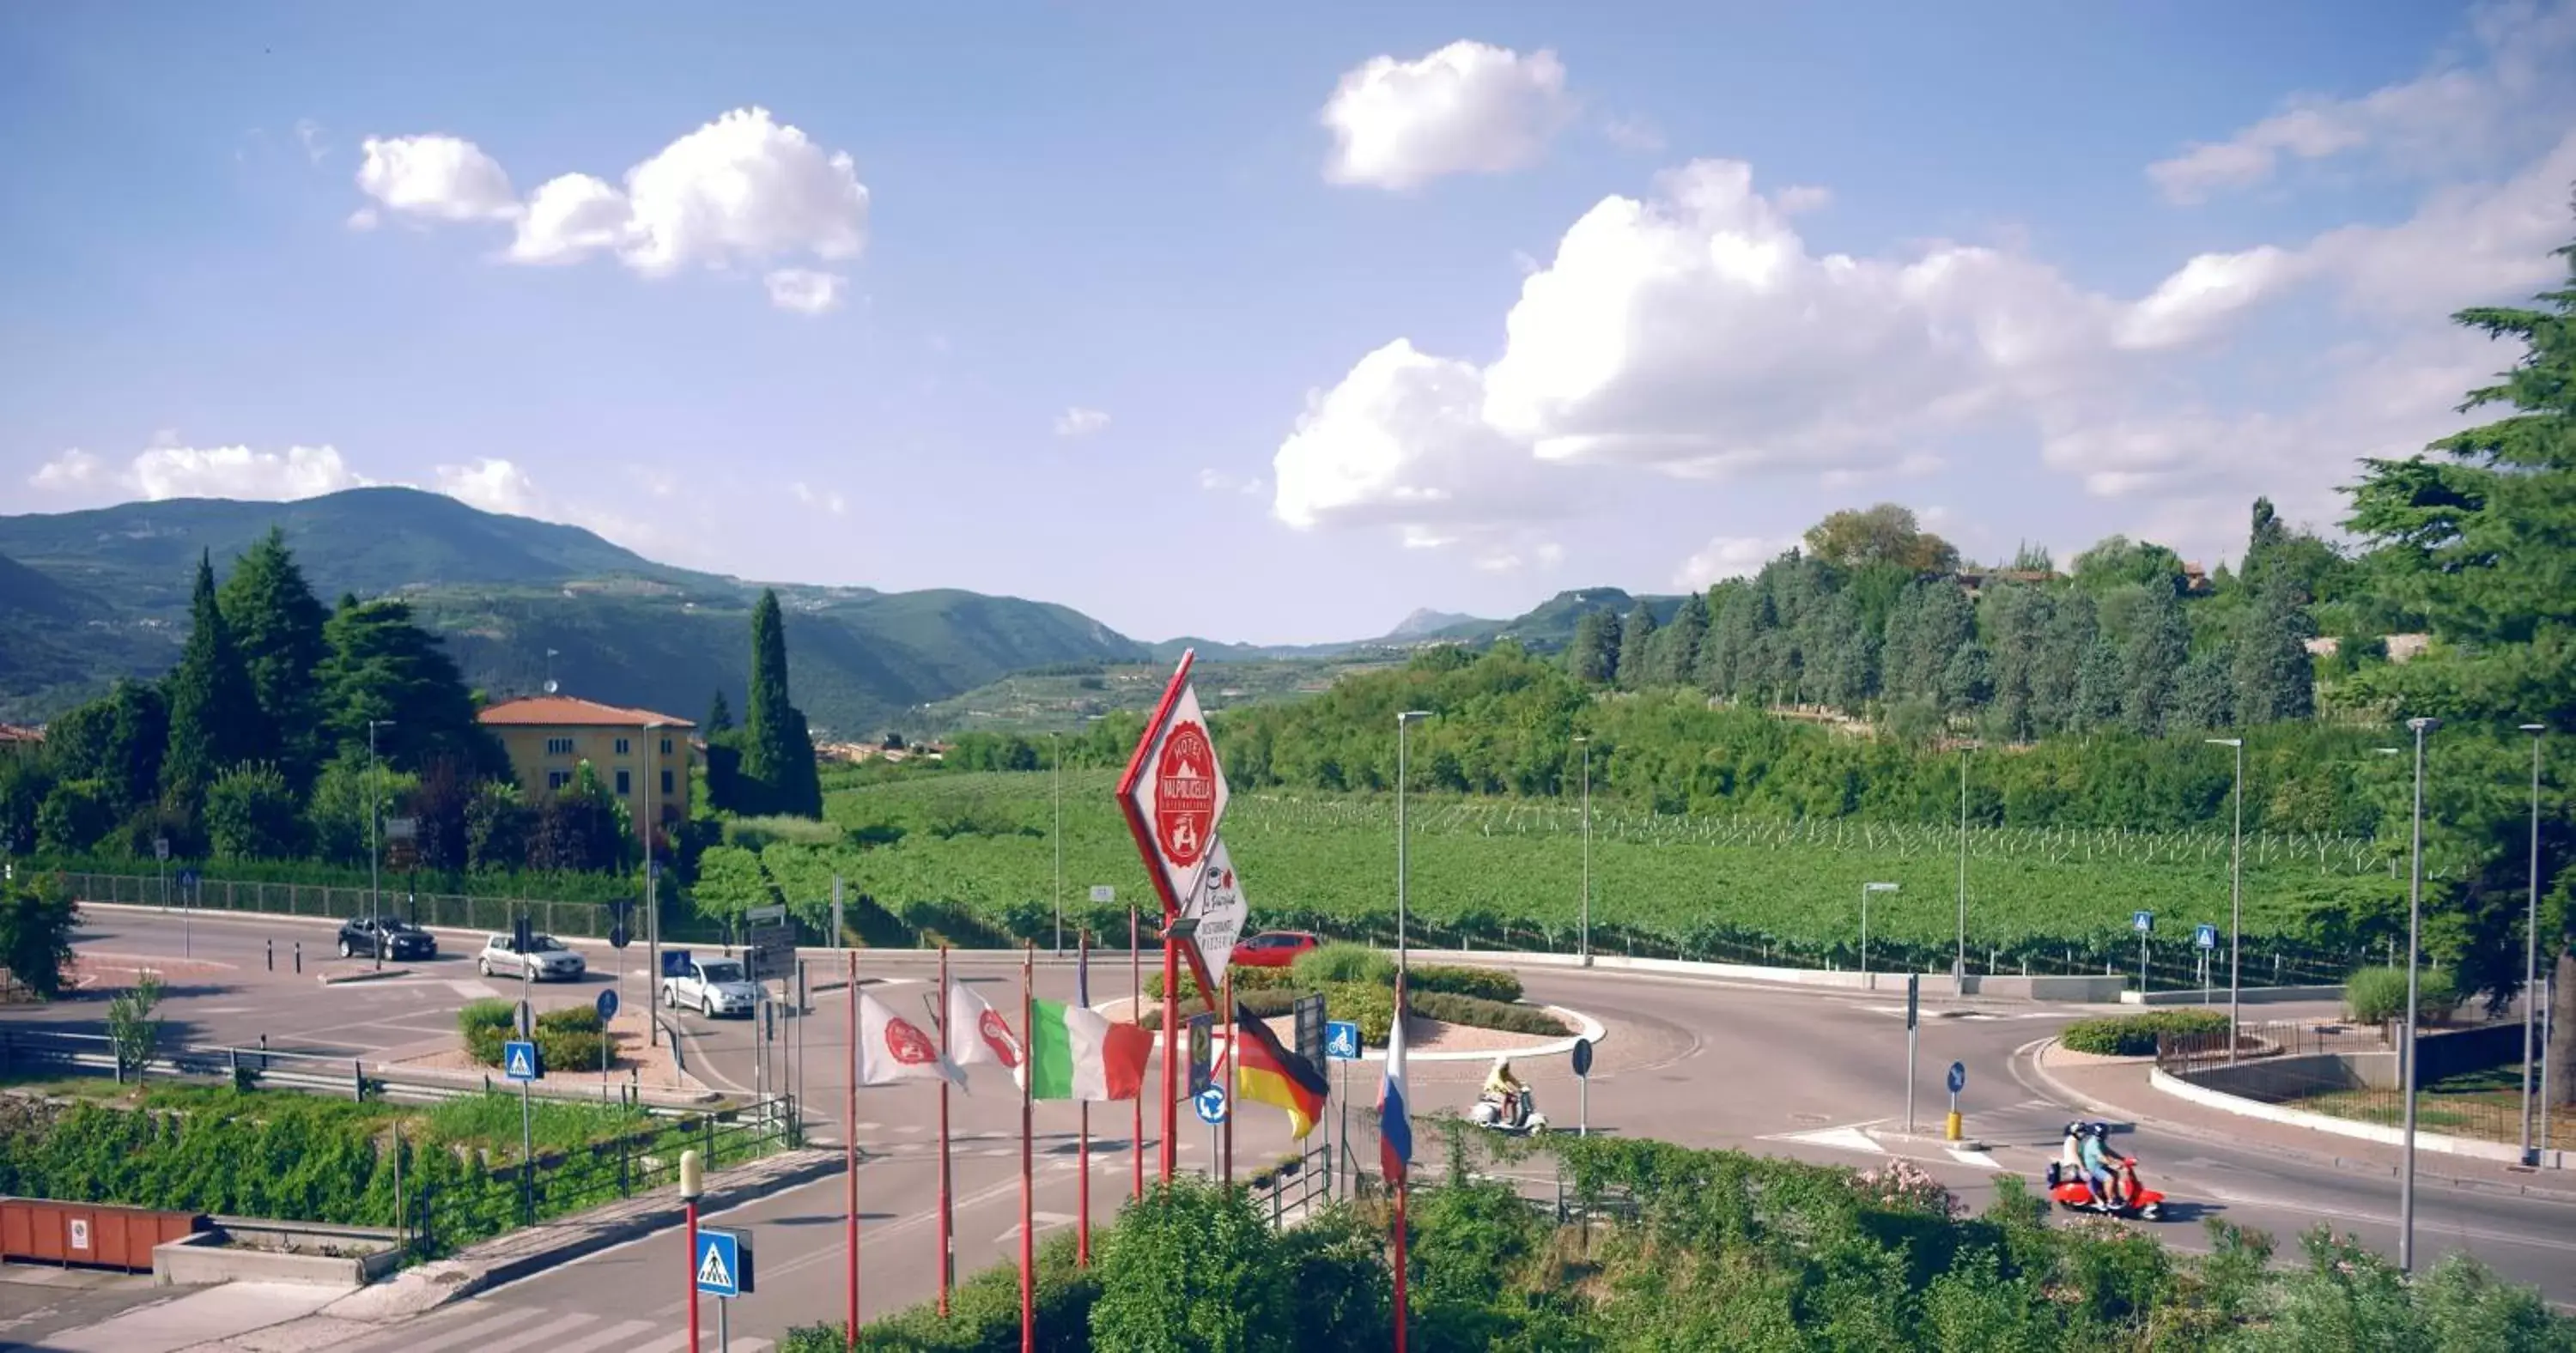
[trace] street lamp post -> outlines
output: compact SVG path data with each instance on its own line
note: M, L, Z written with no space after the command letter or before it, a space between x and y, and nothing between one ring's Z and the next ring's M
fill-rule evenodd
M1954 994L1964 997L1966 972L1965 924L1967 898L1966 892L1969 806L1968 785L1969 756L1976 748L1976 744L1972 742L1961 745L1960 798L1960 822L1958 860L1957 917L1957 948L1954 963Z
M2538 1166L2540 1153L2534 1142L2534 1061L2543 1051L2535 1041L2535 1016L2540 997L2537 966L2538 906L2540 875L2540 787L2542 746L2546 725L2534 723L2520 725L2520 730L2532 736L2532 760L2530 814L2529 906L2526 929L2526 977L2523 990L2524 1016L2524 1061L2522 1081L2522 1163L2527 1166Z
M2403 1136L2399 1244L2400 1271L2412 1272L2415 1205L2418 1057L2417 1040L2421 898L2423 874L2423 812L2426 735L2440 726L2437 719L2420 717L2406 721L2414 736L2414 775L2411 837L2410 898L2405 1021L2402 1049Z
M379 877L381 816L381 785L377 749L377 729L382 726L391 726L396 722L388 719L369 719L367 723L370 760L369 794L370 798L369 838L370 842L370 919L380 929L380 881ZM379 932L374 947L374 966L381 969L385 945Z
M1053 794L1054 799L1052 837L1054 860L1053 902L1054 914L1054 949L1058 958L1062 956L1062 908L1063 884L1061 746L1061 733L1049 732L1052 745Z
M1900 890L1900 885L1892 882L1867 882L1862 886L1860 921L1860 970L1864 980L1863 987L1875 989L1869 978L1868 941L1869 932L1868 919L1869 898L1871 894L1879 892L1895 892Z
M1397 884L1399 973L1409 976L1407 886L1408 868L1406 810L1407 766L1406 730L1411 721L1429 717L1429 711L1409 710L1398 713L1399 755L1396 804L1397 848Z
M2231 1065L2238 1059L2238 1040L2236 1032L2241 1020L2240 989L2242 819L2244 784L2244 738L2205 738L2208 744L2234 748L2235 777L2232 794L2234 813L2231 852L2231 922L2229 938L2230 960L2230 1017L2231 1031L2228 1056Z
M1593 959L1589 948L1590 890L1590 859L1591 819L1589 789L1589 736L1579 735L1572 740L1582 748L1582 886L1580 916L1580 949L1582 966L1590 967Z
M646 810L642 834L644 858L644 901L648 939L648 984L645 998L644 1021L648 1030L648 1046L658 1046L658 1018L651 1010L661 979L658 943L658 909L656 903L656 869L654 853L654 837L658 822L659 805L656 797L665 764L659 737L661 725L650 721L644 727L648 767L643 798ZM620 987L622 995L625 971L620 962Z

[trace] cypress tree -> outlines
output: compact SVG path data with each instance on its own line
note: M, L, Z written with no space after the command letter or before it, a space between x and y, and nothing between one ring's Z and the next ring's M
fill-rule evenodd
M713 694L703 733L709 737L729 731L735 727L730 707L722 690L718 689Z
M251 683L219 606L210 556L202 552L192 599L192 629L179 663L167 679L170 742L162 763L161 783L165 796L192 806L218 773L258 754L263 720Z
M1618 687L1631 690L1643 688L1655 680L1653 656L1656 627L1651 610L1643 600L1638 600L1622 625L1615 675Z
M307 786L325 756L319 671L330 653L323 633L329 614L312 592L278 528L273 529L240 558L217 598L265 722L266 754L275 759L293 787Z
M2245 617L2234 656L2232 676L2236 711L2243 723L2254 724L2312 717L2314 710L2314 666L2304 642L2315 632L2295 582L2284 569L2266 569L2258 581L2254 607Z
M752 615L752 664L746 716L742 772L761 810L817 818L821 811L819 774L805 718L790 702L783 614L773 589L765 589Z

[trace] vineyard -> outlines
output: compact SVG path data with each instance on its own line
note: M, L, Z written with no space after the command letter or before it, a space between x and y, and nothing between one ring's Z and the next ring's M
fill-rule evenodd
M1959 831L1942 825L1698 818L1596 811L1592 833L1593 945L1602 951L1851 966L1859 961L1861 885L1894 882L1870 907L1872 966L1949 967L1957 924ZM1054 806L1048 774L981 773L931 776L835 791L826 815L851 838L848 845L781 844L709 850L696 891L701 907L718 912L779 899L821 924L835 873L878 905L883 944L924 929L956 937L1045 937L1053 921ZM2156 985L2193 980L2192 926L2227 923L2229 839L2224 832L2153 833L1999 828L1968 832L1966 909L1973 971L2135 971L2139 948L2131 913L2153 911ZM1410 926L1417 945L1570 949L1578 942L1583 882L1582 813L1571 805L1423 796L1411 800ZM1393 800L1244 792L1233 797L1223 828L1260 923L1388 943L1395 933ZM2341 837L2249 835L2245 845L2246 980L2339 977L2402 923L2403 881L2374 842ZM1115 803L1110 772L1066 772L1063 797L1063 897L1068 920L1113 938L1125 931L1127 905L1152 894ZM1103 907L1087 900L1094 885L1115 887L1117 901Z

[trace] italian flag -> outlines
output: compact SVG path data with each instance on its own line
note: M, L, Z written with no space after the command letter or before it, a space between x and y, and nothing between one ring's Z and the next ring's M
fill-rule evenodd
M1153 1037L1133 1023L1114 1023L1086 1007L1045 1000L1035 1000L1028 1059L1032 1098L1110 1102L1138 1097Z

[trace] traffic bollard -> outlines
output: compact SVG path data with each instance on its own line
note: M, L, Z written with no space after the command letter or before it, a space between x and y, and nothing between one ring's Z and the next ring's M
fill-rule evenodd
M274 973L274 943L271 939L265 942L266 971Z
M1947 1141L1956 1142L1962 1140L1962 1115L1956 1109L1949 1111L1946 1118L1945 1137Z
M301 961L301 946L300 941L295 941L293 948L293 958L294 972L300 975L302 970Z

